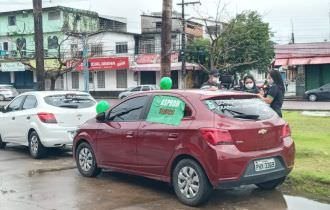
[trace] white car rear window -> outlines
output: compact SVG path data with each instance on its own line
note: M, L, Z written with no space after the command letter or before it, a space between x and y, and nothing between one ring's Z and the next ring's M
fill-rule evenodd
M70 108L75 109L88 108L94 106L96 103L90 95L76 94L65 94L61 95L53 95L44 97L45 102L50 105L53 106L63 108Z

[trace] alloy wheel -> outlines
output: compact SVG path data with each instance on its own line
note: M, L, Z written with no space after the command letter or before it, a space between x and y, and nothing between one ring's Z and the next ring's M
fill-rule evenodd
M179 172L178 179L178 186L180 191L185 197L189 199L195 197L198 193L200 185L200 183L198 175L196 171L191 167L185 166L187 167L183 167Z

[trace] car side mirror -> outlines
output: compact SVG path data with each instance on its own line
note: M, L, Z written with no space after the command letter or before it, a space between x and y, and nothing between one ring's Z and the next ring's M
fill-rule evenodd
M106 113L104 112L97 114L96 119L98 122L102 123L106 121Z

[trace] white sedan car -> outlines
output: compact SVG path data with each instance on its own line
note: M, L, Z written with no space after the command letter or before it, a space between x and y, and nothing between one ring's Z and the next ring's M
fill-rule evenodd
M82 124L96 115L96 102L89 94L81 92L53 91L37 91L24 93L18 96L6 106L1 109L0 116L0 148L4 148L8 142L28 146L30 153L33 158L41 158L45 153L47 147L61 147L67 145L71 145L78 126Z

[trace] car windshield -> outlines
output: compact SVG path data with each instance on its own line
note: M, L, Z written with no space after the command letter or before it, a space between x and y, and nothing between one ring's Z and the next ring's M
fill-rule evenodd
M261 100L257 98L250 98L248 99L209 99L204 101L204 103L208 109L220 115L223 115L232 118L240 119L259 120L265 120L271 118L275 114L273 110L266 103Z
M59 95L53 95L44 97L45 102L50 105L52 106L64 108L71 108L75 109L88 108L94 106L96 103L90 95L82 94L63 94Z

